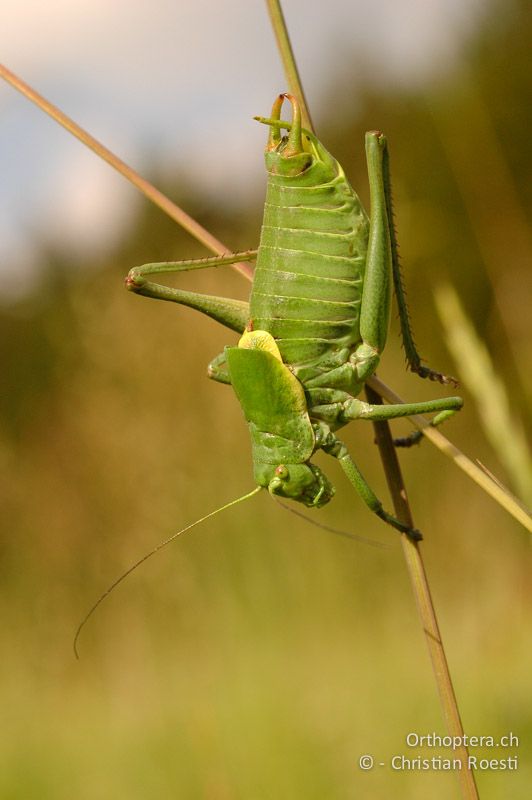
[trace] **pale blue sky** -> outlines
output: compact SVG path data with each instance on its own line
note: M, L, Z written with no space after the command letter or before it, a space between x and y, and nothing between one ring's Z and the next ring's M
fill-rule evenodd
M276 93L285 86L263 0L110 0L3 0L0 48L4 62L141 172L155 162L193 177L202 192L215 194L229 182L236 198L262 176L263 130L251 119L254 114L266 114ZM32 283L38 264L36 243L43 231L51 240L95 255L125 228L136 195L120 178L7 86L0 86L0 268L5 296L19 294ZM463 45L495 0L330 0L324 5L303 0L284 0L285 12L315 118L319 119L325 89L335 77L341 85L356 84L356 75L347 75L341 54L357 50L378 82L421 83L436 72L451 69Z

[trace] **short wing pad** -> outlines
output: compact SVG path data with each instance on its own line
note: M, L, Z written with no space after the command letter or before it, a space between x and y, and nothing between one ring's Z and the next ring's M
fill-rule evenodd
M307 409L307 403L302 385L282 362L265 350L229 347L225 350L233 387L241 405L246 419L250 425L255 457L263 463L301 463L309 459L314 449L315 440Z

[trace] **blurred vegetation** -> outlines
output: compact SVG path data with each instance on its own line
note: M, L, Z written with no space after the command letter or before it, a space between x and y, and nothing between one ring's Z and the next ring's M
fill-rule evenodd
M386 762L393 754L419 755L405 747L406 733L445 732L398 540L363 508L333 466L326 464L338 487L337 499L319 518L383 542L380 549L353 543L315 529L287 514L263 495L188 534L141 569L109 599L83 635L80 664L71 657L71 637L86 609L123 568L169 533L252 487L249 446L241 413L229 389L206 380L205 364L235 336L188 310L131 296L122 289L122 278L131 264L204 254L156 211L145 207L123 246L98 265L74 265L57 253L42 254L47 266L33 296L0 313L0 350L5 377L1 403L2 625L0 788L1 798L209 798L387 798L391 790L408 799L458 796L452 773L359 772L356 757L367 752ZM438 83L410 93L374 86L368 74L366 95L351 98L345 77L327 94L328 112L317 129L366 199L363 130L378 126L386 131L392 146L397 222L417 339L429 364L461 375L444 348L431 294L444 278L453 283L509 394L513 413L525 419L531 388L530 298L532 249L526 224L531 208L529 131L532 121L530 50L532 7L498 3L459 67ZM466 732L495 736L513 731L521 739L519 772L478 774L481 798L527 798L531 780L530 647L530 547L519 526L427 443L401 457L417 525L427 533L423 547ZM261 198L259 194L232 220L181 184L161 186L236 250L258 242ZM501 460L486 441L473 399L465 392L466 408L444 433L506 482ZM406 399L429 397L441 391L406 374L394 320L381 376ZM371 483L387 497L369 426L351 426L345 437ZM228 269L183 279L188 287L245 298L249 286ZM453 755L440 749L423 755Z

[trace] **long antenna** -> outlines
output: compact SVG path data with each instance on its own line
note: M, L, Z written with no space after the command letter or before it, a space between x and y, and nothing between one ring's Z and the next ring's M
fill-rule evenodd
M93 605L80 623L76 631L73 641L73 648L76 659L79 660L78 643L79 637L82 630L90 618L101 604L118 585L138 567L151 557L169 544L182 534L187 531L221 512L256 495L263 488L259 486L252 491L238 498L233 500L211 512L173 534L159 544L133 564L125 571L107 588Z
M342 537L371 546L384 549L389 549L389 545L380 542L376 540L325 524L282 502L278 498L274 497L277 504L285 510L301 518L310 524L318 528Z

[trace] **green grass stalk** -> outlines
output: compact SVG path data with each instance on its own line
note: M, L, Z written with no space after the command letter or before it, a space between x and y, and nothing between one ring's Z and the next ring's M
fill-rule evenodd
M528 447L521 421L511 409L508 393L500 376L496 371L487 348L481 340L466 315L455 290L449 283L438 287L435 295L436 307L445 330L447 344L460 374L460 380L473 396L478 409L480 420L486 435L508 475L517 493L528 506L532 506L532 455Z

